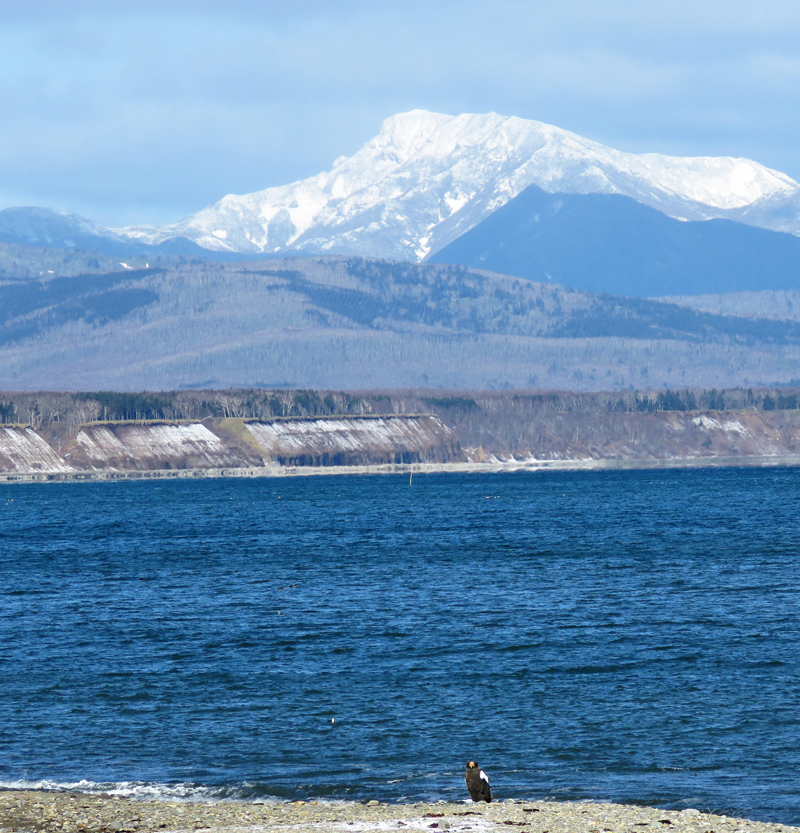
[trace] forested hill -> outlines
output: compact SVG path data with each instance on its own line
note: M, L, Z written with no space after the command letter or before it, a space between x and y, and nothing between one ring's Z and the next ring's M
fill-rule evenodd
M65 275L44 275L0 281L0 387L7 389L164 389L186 387L372 387L512 388L534 387L588 389L786 384L800 374L800 324L794 321L718 315L664 302L590 293L455 266L401 263L359 258L327 257L224 264L184 261L124 265L113 271Z

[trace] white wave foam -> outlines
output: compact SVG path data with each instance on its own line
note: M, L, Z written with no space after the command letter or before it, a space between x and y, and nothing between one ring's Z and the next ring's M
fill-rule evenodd
M160 783L127 781L121 782L97 782L86 780L62 782L48 779L38 780L21 780L0 781L0 789L27 790L42 790L62 792L78 792L82 793L116 795L143 800L165 800L195 802L215 802L223 800L232 800L236 798L228 788L201 786L189 783L164 784Z
M288 794L283 796L265 795L262 786L249 780L235 784L205 785L189 782L166 783L137 781L97 782L88 779L64 781L52 779L15 779L0 781L0 790L35 790L117 796L144 801L178 801L190 803L216 803L238 801L266 804L281 804L301 798L306 801L313 800L320 804L346 804L359 798L346 798L324 795L324 791L302 790L303 795ZM402 795L394 799L402 801L422 801L433 803L444 799L455 800L452 796L432 792L419 796ZM388 785L402 782L435 777L434 773L389 781Z

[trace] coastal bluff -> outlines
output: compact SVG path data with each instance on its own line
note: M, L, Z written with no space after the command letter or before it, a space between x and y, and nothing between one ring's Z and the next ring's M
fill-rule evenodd
M566 391L436 391L428 389L372 391L321 391L288 389L194 390L132 393L105 391L0 393L0 481L304 475L337 473L463 471L479 472L524 469L667 468L709 466L800 466L800 388L647 390L582 393Z
M30 479L45 480L81 479L126 474L152 475L206 472L221 475L251 475L276 473L283 468L310 467L366 467L463 462L466 458L455 435L437 416L428 414L395 414L325 417L291 417L270 419L208 418L201 421L164 420L95 421L50 432L37 432L30 426L0 425L0 480Z

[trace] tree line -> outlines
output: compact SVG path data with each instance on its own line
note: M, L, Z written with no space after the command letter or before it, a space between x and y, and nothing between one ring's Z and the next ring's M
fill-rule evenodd
M191 390L164 392L89 391L69 393L36 392L0 394L0 424L29 424L38 429L60 423L73 427L93 421L152 421L201 420L207 418L244 418L261 419L393 413L437 413L447 422L454 423L466 418L496 419L505 414L534 417L537 413L560 412L597 414L671 411L778 410L800 410L800 388L750 388L591 392L551 391L480 391L460 392L416 390L348 392L301 389L251 389Z

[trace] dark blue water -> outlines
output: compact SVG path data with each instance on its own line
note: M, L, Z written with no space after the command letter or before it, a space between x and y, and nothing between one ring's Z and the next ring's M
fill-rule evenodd
M800 470L731 470L460 475L390 476L0 486L0 784L85 782L85 788L211 796L409 800L466 797L461 778L464 762L473 757L489 772L496 797L589 798L706 809L791 823L800 823Z

